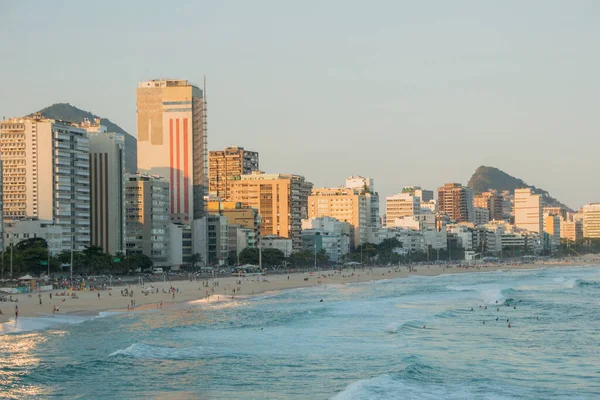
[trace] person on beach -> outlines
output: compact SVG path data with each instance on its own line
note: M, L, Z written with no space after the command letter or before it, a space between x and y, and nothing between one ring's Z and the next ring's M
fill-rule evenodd
M98 299L100 299L100 293L98 291Z
M18 305L15 305L15 320L18 319L19 310L18 309Z

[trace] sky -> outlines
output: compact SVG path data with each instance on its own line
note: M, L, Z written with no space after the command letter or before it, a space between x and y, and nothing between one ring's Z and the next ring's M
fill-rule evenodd
M390 195L411 184L434 189L446 182L466 182L479 165L495 166L544 190L573 208L600 200L599 154L600 32L600 2L592 0L422 1L309 0L305 1L185 1L123 0L84 1L0 0L0 117L21 116L62 101L110 119L135 136L136 129L135 90L139 81L160 78L183 78L200 85L207 74L208 140L210 151L234 144L259 152L263 172L302 174L317 187L342 185L348 175L373 177L380 196Z

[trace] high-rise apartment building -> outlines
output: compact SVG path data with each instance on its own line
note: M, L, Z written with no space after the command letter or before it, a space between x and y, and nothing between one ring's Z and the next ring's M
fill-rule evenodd
M501 194L494 190L490 190L492 191L484 192L480 195L474 196L474 207L484 208L489 211L489 220L492 221L493 220L500 221L504 220L504 200Z
M447 183L442 187L438 187L438 212L447 214L452 221L459 222L475 222L473 198L473 192L471 188L465 187L458 183Z
M360 176L352 176L347 178L345 187L349 189L353 189L365 194L369 203L369 220L368 229L370 230L370 234L376 232L381 225L380 214L380 203L379 196L375 189L374 183L374 179Z
M236 202L215 200L209 200L207 203L207 214L216 215L227 217L229 225L239 225L240 227L253 230L256 234L260 234L261 216L256 209Z
M242 175L240 180L234 181L231 187L231 200L250 207L256 208L261 216L261 236L272 235L284 237L292 240L294 251L300 250L302 245L301 226L301 221L308 217L307 206L309 196L313 183L307 182L303 176L288 174L266 174L255 170L252 174Z
M229 200L231 189L231 182L234 180L239 180L241 175L249 174L253 171L259 170L259 156L258 152L248 151L241 147L234 146L228 147L223 150L209 152L209 195L216 196L223 200Z
M364 188L314 188L308 199L308 218L331 217L343 222L349 223L351 227L350 237L352 246L355 247L368 241L370 231L373 227L372 220L371 194L363 189Z
M543 232L542 204L541 195L533 194L530 188L525 188L521 189L515 189L514 196L514 202L515 224L516 227L540 234Z
M170 184L170 215L173 222L191 224L191 220L202 217L204 213L204 200L207 184L206 102L203 90L185 80L172 80L167 79L141 82L137 90L137 129L138 151L138 168L141 172L163 177Z
M548 236L551 250L554 251L560 246L560 242L561 234L560 230L561 226L561 219L559 215L550 214L546 214L543 218L544 224L544 233Z
M120 134L124 137L125 169L126 173L133 174L137 173L138 170L137 165L137 139L128 133L123 131L124 132L115 132ZM101 124L101 119L96 117L93 121L86 119L77 125L82 128L85 129L88 134L93 133L108 133L107 127Z
M600 203L592 203L586 204L583 208L583 237L587 239L591 239L600 238Z
M2 158L3 198L4 218L9 220L28 219L35 219L52 221L62 229L62 250L83 250L90 245L90 198L89 175L89 143L85 130L67 122L36 117L16 118L3 121L0 125L0 153Z
M395 195L386 197L386 226L393 226L396 218L401 218L415 216L419 215L421 212L421 199L413 193L408 192L404 192Z
M170 229L170 193L168 181L157 176L153 176L136 174L127 176L125 187L126 249L126 254L144 254L151 258L156 265L167 265L169 261Z
M407 186L402 189L402 193L407 193L412 194L420 198L422 204L423 203L427 203L434 200L434 194L432 190L427 190L423 189L419 186Z
M571 242L580 242L583 238L583 221L579 220L568 221L566 220L561 220L560 225L560 234L561 238L565 239Z
M90 216L90 245L100 247L109 254L125 253L125 142L122 134L114 133L88 133L90 153L89 159L91 211Z

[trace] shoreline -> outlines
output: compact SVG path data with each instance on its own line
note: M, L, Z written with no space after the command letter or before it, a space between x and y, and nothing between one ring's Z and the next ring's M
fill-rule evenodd
M215 301L221 302L259 295L269 292L310 287L326 284L344 284L377 281L377 280L406 278L412 276L437 276L447 274L471 273L518 270L527 270L562 267L592 267L600 265L591 260L580 259L567 262L558 262L523 264L499 264L468 266L450 266L433 264L413 266L410 271L407 266L379 267L352 270L334 271L296 272L289 274L280 274L241 278L232 276L205 280L162 282L156 282L142 286L132 285L112 289L98 292L77 291L77 299L54 295L63 291L42 292L42 306L36 293L15 295L19 302L0 302L0 309L3 313L0 317L0 334L4 332L3 326L15 325L14 306L19 305L19 317L34 318L49 318L62 316L87 317L97 317L104 313L112 313L135 312L160 309L161 301L164 309L171 309L179 305L194 302L210 302L216 296ZM120 295L120 291L128 287L134 292L133 297ZM52 310L54 305L58 305L60 311L53 316ZM175 290L175 296L171 293L163 293L163 289L168 292L171 285ZM135 300L135 307L128 311L127 305ZM146 295L141 293L144 288L155 292ZM54 294L51 301L49 297L50 293Z

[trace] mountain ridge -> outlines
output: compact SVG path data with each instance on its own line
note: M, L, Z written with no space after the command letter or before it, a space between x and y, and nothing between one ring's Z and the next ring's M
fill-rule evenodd
M495 167L487 166L479 166L469 180L467 186L473 189L475 196L491 189L494 189L500 192L507 190L514 193L514 190L520 188L530 188L534 194L538 194L542 196L542 201L545 206L551 206L562 207L571 210L571 208L550 195L548 191L529 184L519 178L514 177Z
M107 118L101 117L89 111L83 110L68 103L55 103L36 112L29 115L39 114L46 118L61 120L76 123L80 123L87 119L93 122L95 118L100 118L100 124L106 127L108 132L113 132L123 134L125 141L125 145L126 171L134 174L137 170L137 139L131 135L118 125Z

